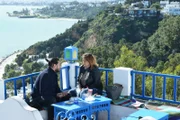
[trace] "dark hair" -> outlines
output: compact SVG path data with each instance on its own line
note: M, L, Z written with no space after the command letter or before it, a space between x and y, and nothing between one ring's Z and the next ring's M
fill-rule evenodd
M49 68L50 67L53 67L54 64L58 64L59 58L53 58L50 60L49 61L46 57L45 59L48 63Z

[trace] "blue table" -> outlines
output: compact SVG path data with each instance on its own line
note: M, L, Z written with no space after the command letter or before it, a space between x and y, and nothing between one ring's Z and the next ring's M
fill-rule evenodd
M88 101L90 102L84 101L85 102L88 104L89 104L89 108L90 114L91 115L94 113L96 113L96 118L98 114L98 112L103 111L107 111L108 115L108 120L110 120L110 107L111 99L101 96L102 97L95 97L95 100L93 101Z
M168 120L169 115L167 113L155 111L146 109L139 109L138 111L133 113L129 115L130 116L125 119L128 120L138 120L138 117L142 116L140 117L150 116L156 119L157 120Z
M83 115L89 116L89 104L86 103L82 101L80 101L76 104L74 104L68 105L64 103L66 102L61 102L54 104L51 105L54 107L54 118L56 118L56 116L60 113L65 113L69 111L74 111L75 114L74 117L80 119L82 114Z

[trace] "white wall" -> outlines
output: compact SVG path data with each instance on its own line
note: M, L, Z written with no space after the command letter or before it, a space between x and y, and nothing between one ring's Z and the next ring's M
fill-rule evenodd
M4 102L4 100L0 100L0 104Z
M39 111L38 110L27 105L25 101L20 98L16 96L9 98L4 101L4 102L0 104L0 120L43 120L43 119Z
M0 100L5 100L4 93L4 80L0 79Z
M131 92L131 71L134 70L130 68L120 67L118 68L114 68L113 71L113 83L118 83L123 85L123 89L121 95L126 96L130 96Z

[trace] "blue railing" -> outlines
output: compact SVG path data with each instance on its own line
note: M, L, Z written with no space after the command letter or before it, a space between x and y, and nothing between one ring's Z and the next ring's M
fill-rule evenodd
M31 90L32 92L34 81L35 80L37 76L40 72L35 72L37 73L28 74L23 76L15 77L4 80L4 94L5 100L8 96L7 95L7 89L6 85L11 82L13 82L14 90L14 96L17 96L18 92L16 91L18 90L17 87L17 81L22 81L22 85L23 91L22 89L23 94L23 98L26 99L26 83L27 85L26 79L30 78L28 79L30 79ZM62 71L65 70L65 75L67 82L67 86L69 86L69 73L68 69L69 71L69 66L65 66L67 67L62 67L60 70L60 78L62 84L62 75ZM62 85L61 83L61 88L62 86Z
M161 74L149 72L139 71L133 71L135 70L131 71L132 81L131 95L138 98L145 99L155 100L163 102L173 103L178 104L180 103L180 101L178 101L177 96L180 96L177 93L178 89L177 84L180 79L180 76L177 76L165 74ZM168 90L166 87L167 85L172 87L173 95L172 99L167 97L171 95L168 95L166 94ZM162 95L158 93L159 94L158 96L156 92L158 88L159 89L162 91ZM149 95L145 95L148 94L146 90L147 88L151 88L151 91ZM136 94L136 91L140 89L140 87L142 88L142 92ZM139 84L139 86L136 90L136 85L137 87ZM152 84L148 84L147 86L147 82ZM141 82L141 83L138 82L142 81ZM159 90L158 91L159 93Z
M39 72L36 73L28 74L23 76L11 78L4 80L4 90L5 100L7 97L7 91L6 87L7 83L13 82L14 90L14 95L17 96L17 81L21 80L22 81L23 93L23 98L26 99L26 87L25 89L26 85L25 86L26 82L25 80L28 78L30 78L31 90L32 90L34 82L33 77L37 76L39 73Z
M136 71L134 70L132 71L131 72L132 79L131 82L132 82L131 95L135 97L143 99L147 99L156 100L164 102L173 103L179 104L180 102L178 99L179 94L177 93L179 88L178 85L180 81L180 76L177 76L165 74L151 73L153 72ZM4 80L4 95L6 99L7 97L7 85L9 82L13 82L14 90L14 94L15 96L18 94L17 89L17 81L21 81L22 82L22 86L23 98L26 99L26 79L29 79L31 87L31 91L32 90L35 78L36 78L39 73L39 72L35 73L34 73L18 77L11 78ZM66 67L62 67L60 71L60 79L61 83L62 83L63 77L62 79L62 74L63 70L65 71L66 85L68 90L70 88L69 73L69 66L64 66ZM106 87L109 83L109 73L113 73L113 69L102 68L98 68L101 69L99 70L105 73L105 85ZM167 89L167 85L172 86L172 99L170 98L169 100L167 92L170 89ZM75 79L77 80L79 72L79 66L75 66ZM159 90L158 89L158 93L156 92L158 88L161 92L162 90L162 95L157 95L159 94ZM141 87L142 91L138 93L135 92L139 90L140 90ZM61 84L60 83L62 89L63 88L63 84ZM150 90L146 90L150 88L151 88L151 92ZM147 86L147 82L149 83ZM137 88L135 87L140 86Z
M5 98L9 97L7 95L7 89L6 85L11 82L13 82L14 90L14 94L16 97L18 93L17 90L18 92L17 85L17 81L21 81L22 83L22 88L23 98L26 99L26 86L27 82L26 79L30 79L31 90L32 92L34 81L35 80L37 76L40 72L35 73L29 74L23 76L15 77L7 79L6 79L4 83L5 83L4 86L4 92ZM64 90L70 89L69 73L69 66L64 66L66 67L62 67L60 70L60 83L61 83L60 85L63 91ZM111 72L112 74L113 70L111 69L104 68L100 68L99 67L100 71L105 72L105 86L107 86L109 81L108 76L109 72ZM62 75L64 70L65 74L66 84L67 88L65 89L63 89L63 83L62 85L63 77ZM77 80L79 72L79 66L75 66L75 80Z
M105 85L106 87L109 83L109 75L108 77L110 71L112 74L113 70L114 69L106 68L99 68L101 72L102 71L105 72Z
M106 68L99 68L100 71L105 72L105 86L107 86L109 82L109 77L108 79L109 75L108 77L110 71L112 74L113 70L114 69ZM79 69L80 67L79 66L75 66L75 80L79 79L78 78L79 73Z

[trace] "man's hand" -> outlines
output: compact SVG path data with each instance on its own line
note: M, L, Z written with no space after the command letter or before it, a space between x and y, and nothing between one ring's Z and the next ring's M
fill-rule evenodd
M57 93L57 97L60 98L64 97L65 96L61 93Z
M60 92L62 93L57 93L57 97L61 98L67 95L69 93L65 92Z

